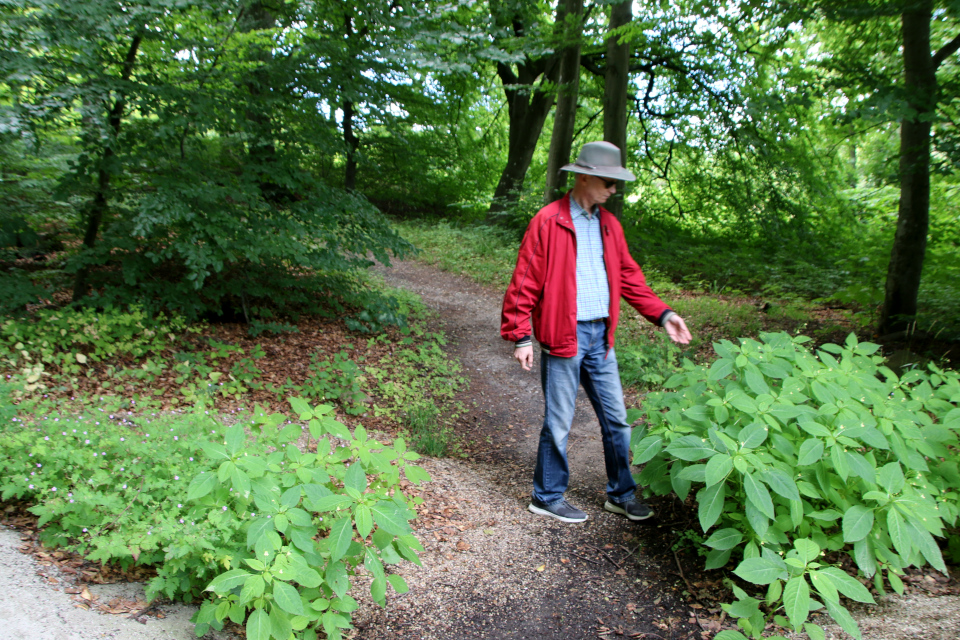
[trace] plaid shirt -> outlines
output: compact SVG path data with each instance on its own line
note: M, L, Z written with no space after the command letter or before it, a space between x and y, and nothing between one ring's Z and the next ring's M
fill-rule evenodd
M610 295L603 255L603 247L599 216L595 206L594 212L587 212L570 196L570 214L576 231L577 243L576 273L577 293L577 321L586 321L606 318L609 314Z

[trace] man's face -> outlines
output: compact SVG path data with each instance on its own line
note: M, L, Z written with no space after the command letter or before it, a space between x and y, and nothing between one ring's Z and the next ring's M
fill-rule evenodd
M586 195L589 200L598 204L602 204L606 202L608 198L616 192L616 181L612 179L602 177L585 175L586 181Z

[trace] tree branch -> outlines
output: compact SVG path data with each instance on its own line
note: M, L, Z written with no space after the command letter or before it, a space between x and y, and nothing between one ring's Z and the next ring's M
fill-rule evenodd
M936 52L932 59L934 68L937 69L944 60L957 51L960 47L960 33L949 42Z

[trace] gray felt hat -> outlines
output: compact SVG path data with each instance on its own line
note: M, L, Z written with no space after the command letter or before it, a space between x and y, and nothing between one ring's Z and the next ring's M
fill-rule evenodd
M637 180L634 174L622 166L621 150L616 146L608 142L597 141L584 144L575 163L564 165L560 170L627 181Z

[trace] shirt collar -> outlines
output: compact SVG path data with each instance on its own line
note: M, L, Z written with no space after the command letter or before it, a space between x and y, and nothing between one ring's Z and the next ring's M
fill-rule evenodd
M589 212L581 207L573 197L571 193L570 200L570 207L571 219L582 216L589 220L592 220L598 216L599 212L599 207L595 204L593 210Z

